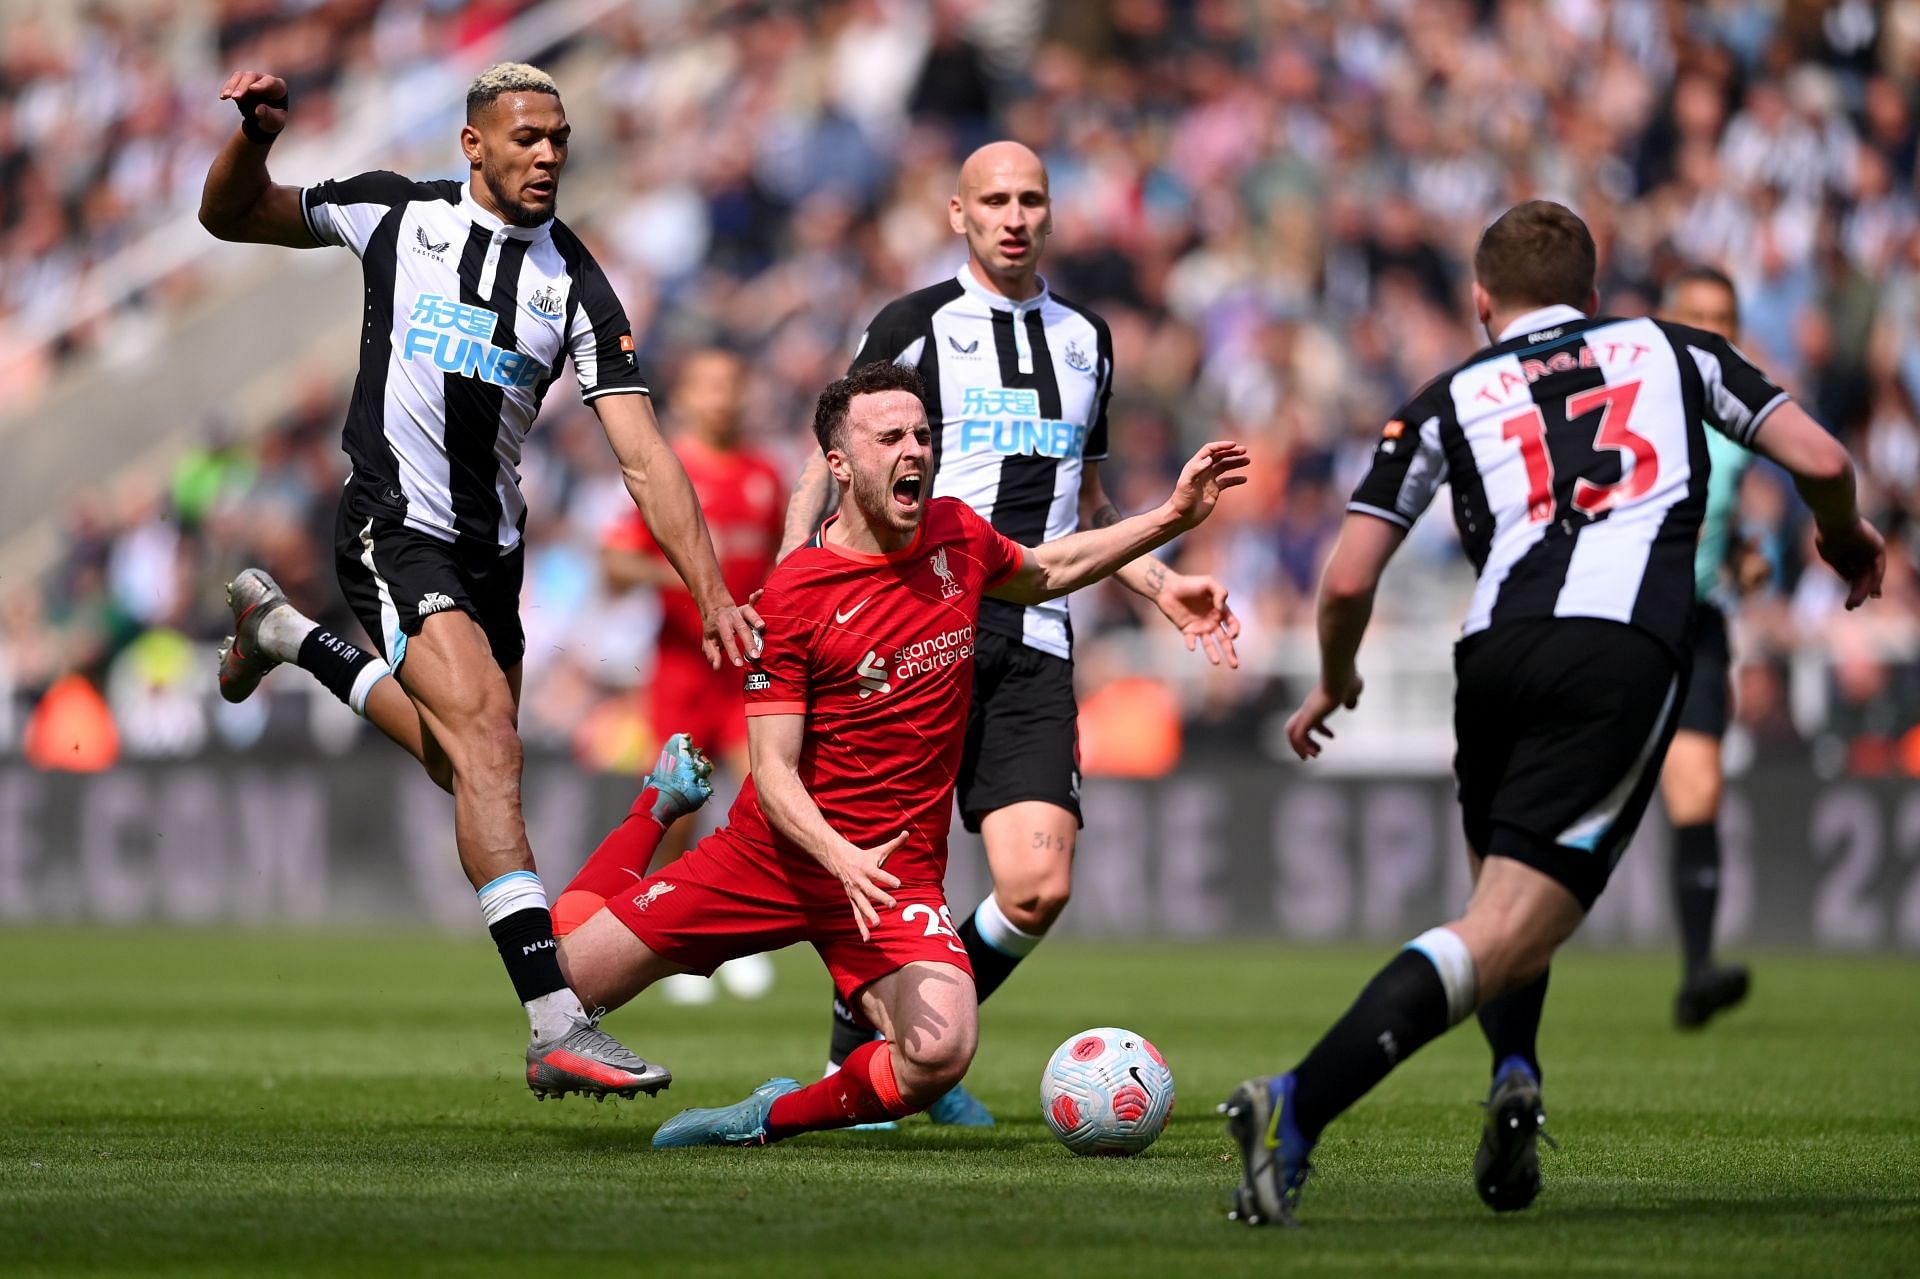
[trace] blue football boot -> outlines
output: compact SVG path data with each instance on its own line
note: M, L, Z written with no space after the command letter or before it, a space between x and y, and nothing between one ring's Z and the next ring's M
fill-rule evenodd
M653 769L642 781L642 789L653 787L657 797L650 814L664 827L702 807L712 796L711 776L713 765L684 731L670 735L663 744Z
M801 1086L795 1079L782 1077L770 1080L755 1089L746 1099L728 1106L712 1108L693 1108L683 1111L662 1125L653 1136L652 1145L656 1148L707 1146L755 1146L767 1144L767 1123L773 1103L779 1097L799 1090Z
M1303 1137L1293 1118L1294 1074L1243 1081L1216 1110L1227 1117L1227 1132L1240 1145L1244 1173L1235 1191L1228 1219L1252 1226L1271 1224L1295 1226L1298 1200L1311 1170L1309 1159L1314 1144Z
M928 1107L926 1113L931 1121L937 1124L976 1128L993 1128L997 1124L990 1111L962 1085L958 1084Z

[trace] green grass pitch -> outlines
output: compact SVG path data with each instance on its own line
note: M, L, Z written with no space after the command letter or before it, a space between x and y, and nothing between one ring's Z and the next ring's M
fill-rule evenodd
M827 984L810 951L781 955L779 988L766 1002L675 1010L648 996L610 1018L610 1029L675 1069L678 1082L656 1102L535 1104L518 1073L523 1024L486 945L424 936L11 930L0 942L0 1273L579 1275L1076 1275L1867 1276L1920 1274L1920 967L1907 960L1761 956L1752 1002L1700 1036L1668 1029L1672 959L1575 951L1557 963L1543 1038L1551 1126L1563 1149L1545 1154L1547 1189L1532 1212L1497 1219L1479 1205L1467 1178L1488 1062L1471 1024L1424 1052L1328 1132L1299 1232L1230 1227L1222 1210L1237 1167L1211 1107L1240 1077L1286 1067L1343 1007L1387 952L1242 945L1050 946L988 1008L972 1084L1003 1119L993 1132L952 1132L915 1118L893 1134L822 1134L770 1149L652 1152L652 1128L682 1106L734 1100L769 1074L812 1072L825 1052ZM1049 1052L1073 1031L1113 1022L1147 1033L1167 1054L1180 1090L1172 1128L1151 1152L1133 1160L1076 1160L1053 1142L1037 1114L1037 1075Z

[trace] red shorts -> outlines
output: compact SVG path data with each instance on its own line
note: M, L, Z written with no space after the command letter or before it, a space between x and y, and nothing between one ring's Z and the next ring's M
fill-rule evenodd
M869 940L862 940L852 906L838 882L817 868L793 866L772 850L748 848L722 831L706 838L680 858L638 884L633 892L607 900L607 908L653 951L674 964L704 976L729 959L779 949L800 941L812 943L830 972L837 993L850 1000L859 989L913 962L945 962L973 974L939 885L905 885L893 892L895 908L882 912Z
M747 739L741 671L727 663L719 673L712 670L698 649L684 650L677 645L659 652L648 696L647 712L652 728L662 741L674 732L688 731L696 744L712 758L720 759L733 752L744 752Z

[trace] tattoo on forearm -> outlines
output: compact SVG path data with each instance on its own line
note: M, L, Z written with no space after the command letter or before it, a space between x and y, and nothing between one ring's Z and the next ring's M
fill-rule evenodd
M1149 565L1146 572L1145 580L1150 590L1157 593L1164 586L1166 579L1166 567L1156 561Z
M1092 516L1092 522L1095 528L1104 528L1109 527L1121 521L1122 515L1112 503L1107 503L1098 509Z

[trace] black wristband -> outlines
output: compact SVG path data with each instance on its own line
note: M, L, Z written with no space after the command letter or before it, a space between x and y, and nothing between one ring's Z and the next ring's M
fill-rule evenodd
M249 140L257 144L271 146L279 133L264 129L255 117L255 108L262 105L281 110L288 109L289 97L284 93L277 98L269 99L257 91L250 91L234 101L242 117L241 130Z

